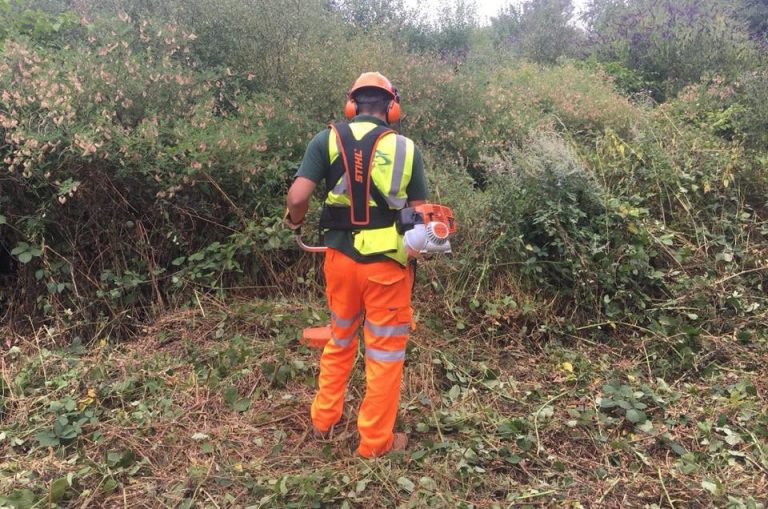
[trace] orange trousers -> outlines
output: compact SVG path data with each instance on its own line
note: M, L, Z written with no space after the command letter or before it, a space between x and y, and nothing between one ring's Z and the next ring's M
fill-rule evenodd
M410 271L393 261L358 263L340 252L329 248L325 255L324 268L328 304L331 312L332 339L326 344L321 357L317 393L311 407L311 416L314 426L321 431L327 431L341 419L346 386L357 354L358 329L362 321L365 347L365 366L366 388L357 419L360 442L357 452L363 457L372 457L386 453L392 446L394 426L398 408L406 345L412 320Z

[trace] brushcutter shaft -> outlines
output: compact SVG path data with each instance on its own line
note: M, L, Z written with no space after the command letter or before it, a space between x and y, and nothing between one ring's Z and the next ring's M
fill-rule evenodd
M327 251L327 247L323 246L309 246L304 243L301 237L300 230L296 230L295 237L296 241L298 245L303 251L311 253L323 253Z

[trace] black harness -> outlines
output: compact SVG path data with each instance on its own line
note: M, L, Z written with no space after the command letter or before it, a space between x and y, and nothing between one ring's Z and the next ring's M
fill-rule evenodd
M390 209L385 197L375 184L371 184L371 169L378 142L385 135L395 131L382 126L378 126L365 135L361 140L356 140L348 123L340 122L329 127L336 133L339 156L330 167L329 173L326 177L326 199L341 177L345 177L347 186L347 193L350 199L351 206L331 206L324 204L320 220L320 228L342 230L356 230L382 228L395 224L396 211ZM369 207L370 198L375 202L376 207Z

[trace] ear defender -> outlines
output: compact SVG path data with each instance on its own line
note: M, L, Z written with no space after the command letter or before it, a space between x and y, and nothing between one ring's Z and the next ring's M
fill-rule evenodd
M401 115L400 98L396 88L393 88L394 99L389 103L386 118L388 123L395 123L399 121Z
M354 118L357 114L358 108L357 104L351 96L351 94L349 94L344 109L344 116L350 120Z

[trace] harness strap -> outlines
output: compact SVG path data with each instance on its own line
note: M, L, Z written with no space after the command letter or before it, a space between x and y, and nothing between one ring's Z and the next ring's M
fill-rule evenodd
M393 225L395 215L382 191L371 181L371 173L378 143L383 136L394 132L393 130L382 126L377 126L366 134L360 140L356 139L348 123L342 122L328 126L334 131L340 157L332 164L326 180L326 198L341 178L345 179L346 191L350 201L350 207L324 206L320 224L325 228L352 230L378 228ZM372 211L369 203L372 198L376 206Z

